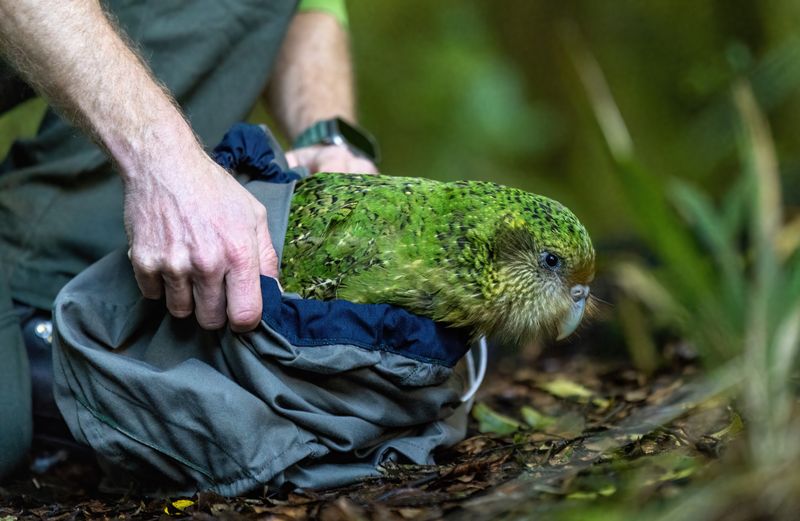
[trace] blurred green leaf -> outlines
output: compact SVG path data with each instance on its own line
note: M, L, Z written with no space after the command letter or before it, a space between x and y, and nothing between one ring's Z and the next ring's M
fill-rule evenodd
M32 137L38 129L48 105L40 98L33 98L0 115L0 162L4 159L14 140L22 138Z
M745 279L743 275L743 265L741 254L733 243L734 238L729 235L725 222L717 215L709 197L684 182L675 180L672 186L672 194L679 210L683 212L685 220L694 225L697 233L713 258L716 265L721 270L722 282L722 292L720 296L720 304L728 308L726 313L721 316L730 319L728 326L735 329L740 322L737 318L742 316L742 309L745 303Z
M583 500L594 500L600 497L607 497L615 494L617 490L615 486L611 484L607 484L602 487L593 491L579 491L568 494L566 499Z
M514 419L496 412L482 402L478 402L472 409L472 415L479 423L479 431L482 433L492 433L500 435L506 435L514 433L522 427L520 423Z
M539 383L537 387L557 397L562 398L574 399L583 403L591 403L596 406L602 408L608 407L610 401L604 398L598 396L593 392L585 387L575 382L561 378L556 379L548 382Z
M528 426L535 430L544 430L551 426L556 422L556 418L549 416L543 414L529 406L524 406L520 409L520 413L523 419Z
M641 307L626 296L622 296L617 302L619 318L634 367L646 374L653 374L658 367L660 360L659 352L653 340L650 327L647 322Z

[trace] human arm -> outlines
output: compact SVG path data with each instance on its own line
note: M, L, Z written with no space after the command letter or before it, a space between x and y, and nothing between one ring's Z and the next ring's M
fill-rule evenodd
M338 116L352 122L356 121L354 86L348 34L334 16L326 12L309 11L297 13L291 23L277 60L273 78L267 92L268 102L278 122L288 137L293 140L305 129L317 121ZM328 171L371 173L378 171L372 162L355 154L347 148L333 145L316 145L290 151L287 156L290 166L305 165L311 172Z
M201 327L220 328L228 317L233 330L253 329L260 319L262 305L258 274L277 276L277 257L271 245L263 206L207 156L169 94L153 78L149 70L111 24L97 1L79 0L48 2L33 0L0 0L0 51L34 87L80 128L94 137L116 163L124 184L125 221L131 249L130 254L137 280L145 298L158 298L165 293L168 310L177 317L187 316L194 311Z

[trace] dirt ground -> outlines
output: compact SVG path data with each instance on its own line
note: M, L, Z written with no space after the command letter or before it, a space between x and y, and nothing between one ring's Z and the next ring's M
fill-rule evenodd
M499 519L533 514L556 518L603 502L634 501L645 504L672 496L711 468L725 444L741 430L741 419L720 393L705 381L693 362L675 349L667 368L650 377L633 370L623 361L600 360L590 353L560 351L544 355L526 368L508 361L497 364L474 406L467 439L437 456L438 465L383 467L382 477L331 490L258 490L245 497L226 498L208 492L189 497L150 498L134 495L107 495L100 492L101 472L91 459L70 452L37 450L31 469L0 489L0 521L19 519L67 520L96 519L278 519L282 520L399 519Z

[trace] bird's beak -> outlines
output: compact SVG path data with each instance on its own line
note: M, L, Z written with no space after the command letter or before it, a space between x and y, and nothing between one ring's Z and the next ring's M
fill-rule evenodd
M567 314L559 324L557 340L562 340L574 332L577 328L581 321L585 311L586 303L589 293L589 287L584 285L576 285L571 288L570 292L573 302Z

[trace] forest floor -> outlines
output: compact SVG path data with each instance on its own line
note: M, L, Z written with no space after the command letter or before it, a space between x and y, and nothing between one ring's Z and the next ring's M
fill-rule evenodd
M660 372L649 377L632 369L623 361L600 360L586 354L561 352L546 354L527 367L499 363L477 397L467 439L437 456L438 465L383 467L382 477L331 490L257 491L246 497L227 498L208 492L189 497L149 498L132 495L108 495L100 492L101 472L90 459L65 452L37 452L31 469L0 489L0 521L23 519L62 520L99 519L269 519L292 520L317 519L509 519L528 516L566 519L585 518L573 515L613 501L645 505L672 497L699 476L714 472L715 463L725 445L742 430L741 419L720 391L711 387L691 360L677 356Z

